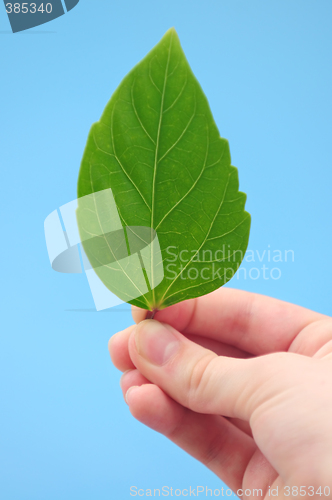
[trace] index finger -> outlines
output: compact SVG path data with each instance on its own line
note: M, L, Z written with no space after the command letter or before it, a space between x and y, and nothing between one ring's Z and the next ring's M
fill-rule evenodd
M184 334L188 334L204 336L229 344L255 355L260 355L280 351L287 351L289 347L301 330L311 323L327 317L321 314L302 307L269 297L245 291L227 288L221 288L209 294L195 299L181 302L156 313L155 319L168 324ZM133 316L135 323L145 319L147 311L133 307Z

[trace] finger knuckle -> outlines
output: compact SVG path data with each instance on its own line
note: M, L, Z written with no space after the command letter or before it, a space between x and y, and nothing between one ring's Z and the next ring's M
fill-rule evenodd
M200 412L200 411L204 412L205 405L206 403L207 393L206 389L209 382L211 366L215 358L214 353L207 353L193 365L189 373L188 382L187 393L187 397L188 407L193 410Z

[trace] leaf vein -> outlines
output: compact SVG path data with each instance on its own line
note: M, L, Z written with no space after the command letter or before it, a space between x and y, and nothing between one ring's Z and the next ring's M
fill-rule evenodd
M132 106L133 108L138 121L142 129L145 133L147 137L151 140L154 145L156 144L155 142L147 131L142 122L138 113L135 105L133 91L135 83L135 79L131 88L131 96Z

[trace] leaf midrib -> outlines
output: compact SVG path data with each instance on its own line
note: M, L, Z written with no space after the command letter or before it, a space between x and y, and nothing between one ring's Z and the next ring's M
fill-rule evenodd
M170 37L170 41L168 51L168 55L167 62L165 70L164 83L161 97L161 101L159 121L156 140L155 156L154 163L154 168L152 186L152 191L151 214L151 221L150 226L152 231L154 227L155 197L156 175L157 171L158 159L160 136L162 122L164 105L164 101L166 89L168 73L171 51L173 36L173 31ZM153 256L153 252L151 252L151 280L154 284L154 278L153 273L154 269ZM154 287L152 291L153 299L153 305L155 305L155 291Z

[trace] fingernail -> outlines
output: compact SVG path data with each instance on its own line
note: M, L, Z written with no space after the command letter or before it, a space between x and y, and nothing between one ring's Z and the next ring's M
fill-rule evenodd
M125 395L125 400L128 405L129 405L128 399L129 393L134 389L136 389L140 386L131 386L127 391Z
M120 379L120 386L122 390L122 387L123 381L126 376L129 372L134 371L131 369L129 369L124 372L123 373Z
M148 361L156 365L161 366L168 362L171 357L173 356L180 346L180 342L168 327L154 320L147 320L137 327L135 335L135 340L138 353Z

